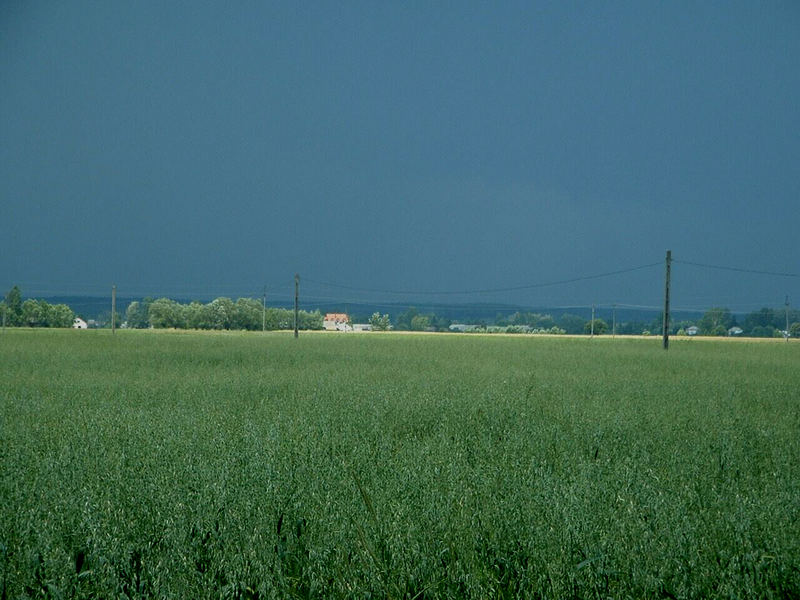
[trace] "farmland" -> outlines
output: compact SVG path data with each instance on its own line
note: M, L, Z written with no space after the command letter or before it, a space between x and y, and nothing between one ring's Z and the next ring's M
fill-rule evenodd
M0 338L0 597L389 598L660 598L799 597L800 588L800 344L676 340L665 353L658 340L369 334L359 335L229 333L7 330Z

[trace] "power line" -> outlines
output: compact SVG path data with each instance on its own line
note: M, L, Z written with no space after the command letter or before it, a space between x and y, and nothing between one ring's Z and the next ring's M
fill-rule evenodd
M157 285L149 283L139 284L127 284L123 282L117 285L120 292L129 296L148 295L155 293L174 295L211 295L217 293L225 293L235 295L247 290L256 289L260 290L261 286L255 286L251 283L245 283L179 284ZM66 283L58 281L45 282L29 281L8 282L7 287L11 287L12 283L18 286L24 294L46 294L67 296L72 295L107 295L108 284L96 284L77 282L73 281ZM292 289L288 284L267 285L269 289Z
M319 281L305 277L305 281L329 287L362 292L405 295L461 295L491 293L507 292L524 290L561 285L583 281L598 279L631 272L661 265L661 261L644 265L609 272L566 279L500 288L464 290L448 290L432 291L410 290L384 290L358 287Z
M494 288L451 290L402 290L369 288L305 278L305 282L316 286L321 293L306 295L303 303L321 306L326 303L362 304L377 307L393 308L402 305L415 305L419 308L437 306L435 296L452 297L448 299L443 298L438 302L450 302L457 301L454 296L463 296L521 291L562 285L605 278L660 266L662 261L622 269L557 280ZM263 293L252 291L252 284L220 283L206 285L182 283L173 283L164 287L149 285L117 286L124 296L130 298L144 295L174 297L212 297L218 294L228 295L234 291L242 297L260 297ZM22 281L22 288L27 296L93 296L88 304L103 304L107 301L96 297L105 295L100 290L106 291L105 285L74 281L60 288L61 282ZM778 277L800 278L800 274L743 268L674 259L672 262L695 267ZM268 285L273 301L291 301L292 285L274 282L274 285ZM372 302L361 294L384 294L410 297L421 296L426 298L427 302L411 302L406 298L398 298L396 303L385 297L379 302ZM493 302L481 306L486 309L493 308L504 310L522 308L530 302L498 303L496 297ZM540 301L540 307L556 310L588 308L589 304L578 304L567 306ZM616 303L619 308L654 310L661 306ZM336 292L327 293L320 288L330 288L348 291L359 298L336 297ZM697 296L683 299L685 303L706 302ZM738 304L727 302L733 307L757 306L759 303ZM704 309L684 307L675 310L699 311ZM719 304L725 302L708 298L709 302ZM611 306L611 303L599 303L598 306ZM480 298L473 298L474 303ZM63 291L71 288L71 292Z
M673 262L698 267L729 271L774 276L800 278L800 274L776 272L725 266L715 265L673 259Z

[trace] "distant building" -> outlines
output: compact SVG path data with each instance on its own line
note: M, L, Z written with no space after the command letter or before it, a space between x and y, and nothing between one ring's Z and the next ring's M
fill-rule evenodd
M72 327L76 329L88 329L88 325L87 322L82 319L78 317L76 317L73 322L73 323Z
M349 324L350 320L348 315L344 313L328 313L324 316L323 323L323 329L330 331L347 331L352 329Z
M362 331L371 331L372 329L372 325L368 323L358 323L352 325L352 330L357 332Z
M449 330L453 332L466 332L467 330L467 324L454 323L449 326Z
M685 331L688 336L694 336L698 334L700 329L696 326L689 326L691 327L687 327Z
M728 336L737 336L742 334L744 330L739 327L735 326L728 329Z

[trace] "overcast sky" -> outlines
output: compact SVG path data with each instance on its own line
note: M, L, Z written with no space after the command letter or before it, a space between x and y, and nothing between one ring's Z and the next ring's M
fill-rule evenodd
M99 2L0 2L0 287L19 284L26 295L105 293L113 282L122 294L198 296L269 294L289 298L294 272L300 272L303 293L313 298L520 302L533 306L611 303L659 305L663 294L663 259L669 248L676 260L781 273L800 273L800 5L796 2L311 3ZM739 310L782 305L787 293L800 305L800 278L727 271L677 263L673 267L673 306L726 305ZM420 292L510 288L596 275L657 263L637 271L578 282L503 292L435 296Z

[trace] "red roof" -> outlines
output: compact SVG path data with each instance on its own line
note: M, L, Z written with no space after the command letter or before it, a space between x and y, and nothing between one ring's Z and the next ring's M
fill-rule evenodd
M347 314L343 313L327 313L324 318L324 321L345 322L345 323L349 322L349 318Z

